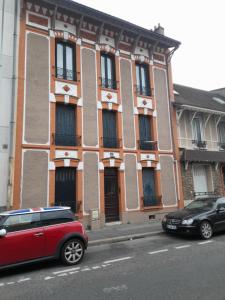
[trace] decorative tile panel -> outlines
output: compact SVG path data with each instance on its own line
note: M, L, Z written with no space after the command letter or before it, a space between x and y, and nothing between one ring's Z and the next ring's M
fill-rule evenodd
M73 151L61 150L56 150L55 153L55 158L57 159L61 158L65 159L68 158L73 159L77 159L78 157L77 151Z
M55 83L55 94L59 94L72 96L77 97L77 85L63 82L57 81Z

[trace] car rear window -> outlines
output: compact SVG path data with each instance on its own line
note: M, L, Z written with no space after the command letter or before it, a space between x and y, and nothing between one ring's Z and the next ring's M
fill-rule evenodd
M47 226L57 224L63 223L70 222L75 220L75 216L73 214L70 210L64 210L60 211L56 211L46 212L41 213L41 222L43 226Z

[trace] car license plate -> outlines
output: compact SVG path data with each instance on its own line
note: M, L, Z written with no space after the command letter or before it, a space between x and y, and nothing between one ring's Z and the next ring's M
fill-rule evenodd
M176 230L177 228L177 226L173 225L169 225L168 223L167 228L169 229Z

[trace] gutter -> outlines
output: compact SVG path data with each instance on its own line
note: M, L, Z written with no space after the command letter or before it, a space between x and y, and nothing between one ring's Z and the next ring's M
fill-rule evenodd
M17 34L18 28L18 21L19 15L20 0L15 0L14 21L13 43L13 66L12 83L11 104L10 125L10 130L9 151L9 157L8 178L8 187L7 208L10 208L12 204L11 202L12 200L12 188L13 174L14 152L14 147L15 125L16 121L15 119L16 97L17 75L16 77L17 69L17 48L18 32Z
M183 104L174 103L174 106L182 108L189 110L202 112L220 115L225 115L225 112L220 111L216 110L212 110L212 109L205 108L194 106Z

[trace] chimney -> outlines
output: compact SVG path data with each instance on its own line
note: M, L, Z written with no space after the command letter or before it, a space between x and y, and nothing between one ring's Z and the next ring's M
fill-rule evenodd
M158 33L159 34L164 35L164 29L160 24L159 22L158 25L159 26L154 26L154 32Z

